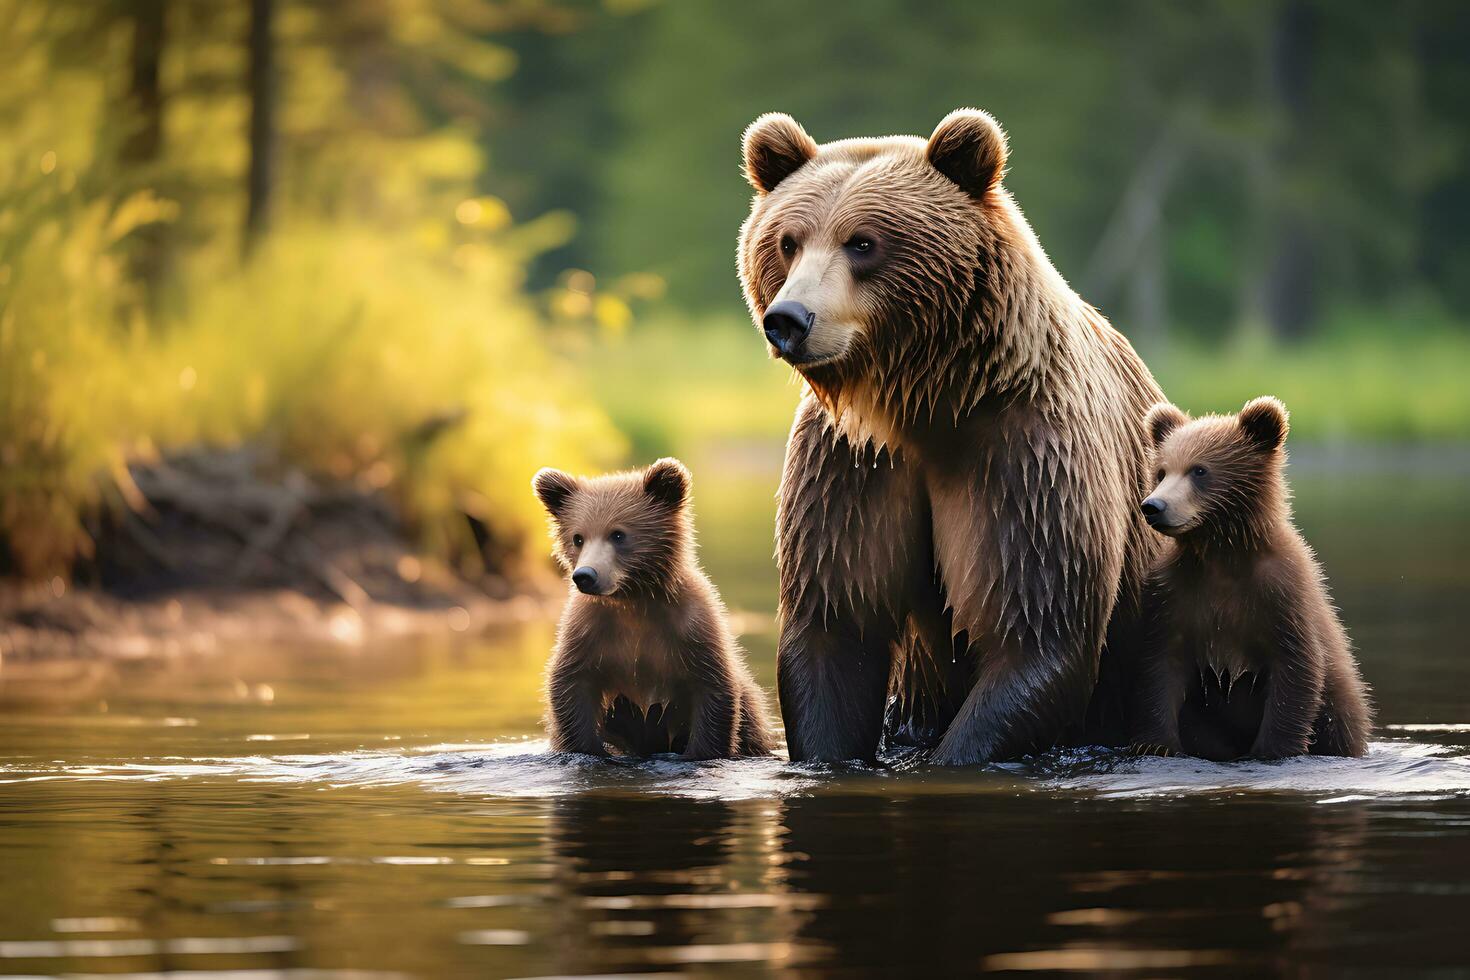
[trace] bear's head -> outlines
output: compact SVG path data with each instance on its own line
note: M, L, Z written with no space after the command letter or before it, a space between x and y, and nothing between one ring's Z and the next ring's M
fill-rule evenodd
M959 405L1016 373L1038 342L1012 321L1048 301L1050 286L1060 283L1001 181L1008 155L1007 138L993 118L978 109L960 109L943 119L927 140L910 136L849 139L818 145L790 115L764 114L744 132L744 172L756 192L739 241L739 268L747 302L771 352L796 368L830 409L851 401L855 388L880 393L896 422L934 414L938 404ZM1017 268L1031 262L1046 264L1043 278Z
M1209 415L1194 420L1173 404L1159 403L1148 411L1144 423L1155 469L1156 486L1140 506L1147 522L1154 530L1171 537L1244 544L1256 539L1269 526L1285 516L1287 495L1283 473L1288 417L1284 404L1268 395L1249 401L1238 415Z
M553 519L554 557L569 574L575 587L584 594L603 597L661 596L671 592L682 564L689 560L693 532L689 513L690 473L677 459L664 458L644 470L583 479L551 468L540 470L533 479L533 489Z

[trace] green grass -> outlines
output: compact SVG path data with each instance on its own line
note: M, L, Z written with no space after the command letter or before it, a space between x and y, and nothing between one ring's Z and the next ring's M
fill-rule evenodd
M1282 398L1292 413L1293 438L1314 441L1424 442L1470 441L1470 328L1446 323L1427 324L1407 316L1361 314L1352 321L1338 323L1307 341L1292 345L1258 337L1213 347L1177 342L1166 352L1145 356L1168 397L1192 413L1237 411L1248 399L1267 393ZM765 357L762 342L743 315L690 322L667 319L637 326L620 340L588 343L577 356L593 395L631 441L636 459L672 452L696 453L710 447L784 440L801 389L788 368Z
M1232 412L1256 395L1273 394L1286 403L1291 414L1292 440L1322 441L1413 442L1470 440L1470 332L1443 327L1427 328L1387 318L1341 326L1295 346L1258 340L1211 349L1181 346L1164 356L1150 358L1150 365L1169 398L1191 412Z
M773 439L784 440L802 389L787 366L767 358L762 340L744 316L688 321L666 315L635 327L621 338L591 340L577 354L576 361L594 399L629 438L635 462L667 454L697 454L712 446L768 443Z

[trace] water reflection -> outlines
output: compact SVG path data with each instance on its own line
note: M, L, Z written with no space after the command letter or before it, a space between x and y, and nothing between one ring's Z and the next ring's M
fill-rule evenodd
M543 798L488 797L401 782L329 788L313 779L254 786L217 770L203 775L100 782L86 777L11 784L0 798L0 875L27 898L0 909L0 959L22 971L70 971L96 960L129 969L379 969L422 974L573 974L597 971L751 966L832 967L862 973L963 971L983 966L1023 971L1300 970L1366 960L1384 965L1450 966L1461 956L1456 922L1470 907L1470 803L1462 792L1323 803L1313 794L1247 791L1115 798L996 773L964 780L946 773L835 773L795 795L725 800L656 795L621 785Z
M559 890L566 894L564 927L569 934L590 937L588 942L567 944L555 964L557 973L583 973L612 966L700 965L759 962L770 966L789 965L813 955L792 945L793 914L812 905L785 893L774 828L777 811L771 804L752 801L732 803L626 798L613 800L576 798L553 803L548 828Z
M904 799L788 800L783 805L792 888L799 892L831 897L830 910L804 920L797 940L841 951L841 962L895 972L981 966L1010 970L1172 970L1196 966L1261 967L1312 949L1320 911L1335 912L1356 868L1342 859L1362 840L1364 817L1256 804L1201 813L1168 806L1148 810L1085 805L1039 807L1026 797L986 798L984 807L960 797L923 796Z

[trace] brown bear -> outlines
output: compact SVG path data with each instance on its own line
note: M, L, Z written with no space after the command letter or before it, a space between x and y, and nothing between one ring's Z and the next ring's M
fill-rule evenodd
M780 487L777 535L780 584L779 695L792 759L873 759L883 737L887 696L890 740L933 743L932 760L953 765L1011 758L1069 739L1125 742L1140 590L1158 543L1136 511L1148 470L1142 415L1162 394L1130 344L1068 286L1046 255L1002 182L1009 148L999 125L984 112L964 108L948 115L929 136L848 139L819 145L787 114L764 114L744 133L744 172L756 191L738 246L745 299L772 352L798 370L810 389L797 410Z
M604 755L608 744L623 754L642 755L673 750L692 760L771 754L773 743L767 727L765 695L752 677L729 627L722 599L695 560L688 470L677 460L661 459L647 469L583 480L549 468L535 474L534 490L553 518L554 554L572 582L547 674L548 728L552 750Z
M1362 756L1372 724L1368 693L1312 551L1292 523L1283 471L1288 418L1282 403L1265 396L1247 403L1238 416L1207 416L1193 421L1172 403L1156 405L1144 421L1154 448L1156 486L1140 506L1150 526L1169 539L1148 579L1144 597L1145 643L1141 668L1146 699L1137 748L1162 754L1187 754L1221 761L1246 756L1268 759L1304 754Z

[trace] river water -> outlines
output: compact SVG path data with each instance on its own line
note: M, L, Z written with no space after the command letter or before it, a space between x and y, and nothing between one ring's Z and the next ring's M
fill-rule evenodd
M780 760L708 763L595 761L549 755L538 728L540 678L554 623L524 623L475 640L432 639L357 650L275 647L102 668L59 667L50 684L0 684L0 976L61 974L348 977L790 972L943 975L990 970L1131 975L1467 975L1470 910L1470 467L1408 452L1373 456L1308 455L1294 467L1299 520L1321 555L1380 706L1380 727L1368 759L1219 764L1078 750L981 770L939 771L897 757L881 768L795 766ZM701 518L707 565L732 600L761 681L773 685L769 474L731 475Z

